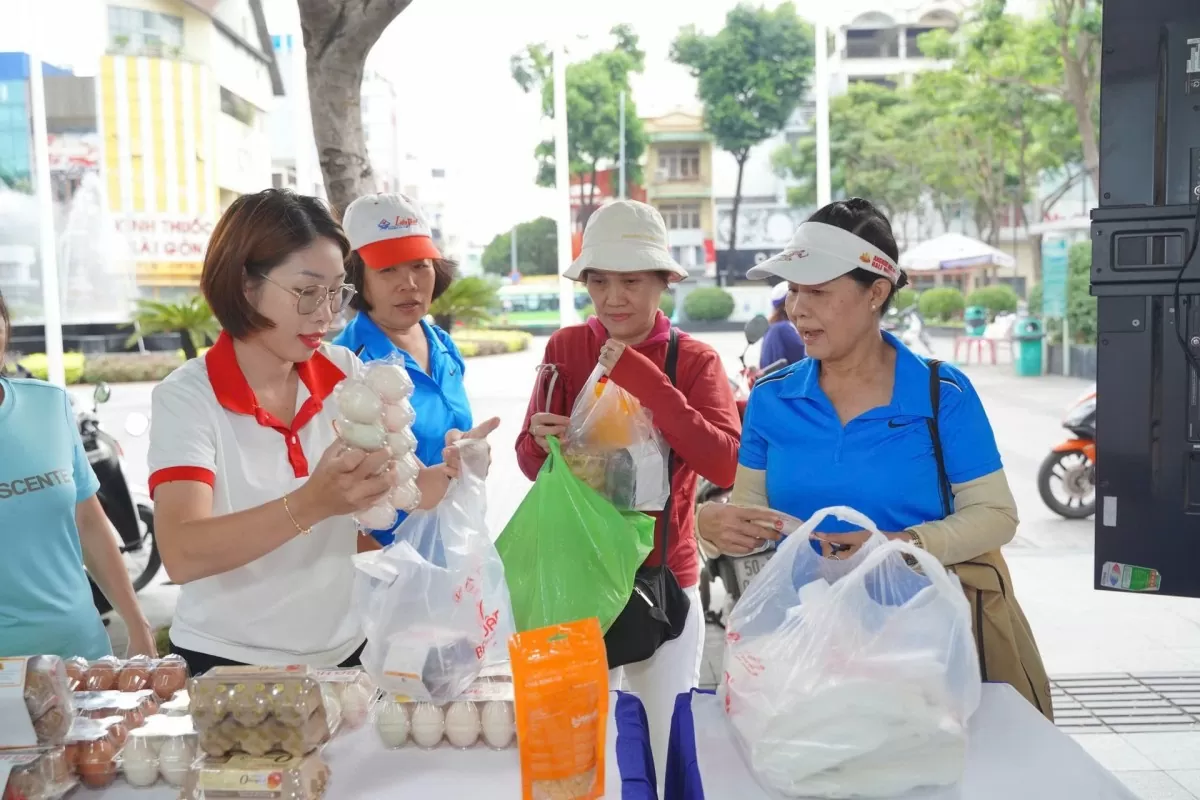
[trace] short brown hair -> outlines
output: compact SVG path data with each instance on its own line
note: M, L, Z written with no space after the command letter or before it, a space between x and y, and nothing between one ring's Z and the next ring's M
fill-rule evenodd
M366 298L364 273L368 268L355 250L349 257L347 263L347 281L357 290L348 303L356 311L370 312L372 308ZM455 260L442 258L432 260L435 277L432 299L437 300L449 287L454 281L457 276L458 265Z
M242 338L255 331L272 327L272 323L254 309L245 295L245 280L260 280L294 253L308 246L320 238L327 238L339 246L345 259L350 253L349 243L343 230L323 201L315 197L300 195L288 190L268 189L260 192L241 196L232 203L215 226L205 255L200 283L202 292L222 328L235 338Z

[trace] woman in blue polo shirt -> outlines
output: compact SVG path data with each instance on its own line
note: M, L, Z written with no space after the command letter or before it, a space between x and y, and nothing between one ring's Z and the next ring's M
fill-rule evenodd
M760 549L765 540L777 539L778 511L805 520L822 507L851 506L872 519L888 538L908 541L931 552L948 566L986 560L995 571L1005 600L1024 624L1024 617L1001 578L1008 573L999 550L1014 537L1019 518L983 404L965 374L948 365L932 365L881 328L879 322L907 276L897 267L898 251L888 220L868 202L857 198L826 205L799 227L787 249L747 273L750 278L777 277L789 282L788 312L805 345L809 358L755 383L744 422L736 483L728 506L706 505L697 516L697 528L706 550L739 556ZM821 523L813 545L829 558L847 558L871 535L830 516ZM936 419L944 469L940 469L933 445L933 379L939 392ZM1023 679L1013 685L1035 703L1042 697L1042 687ZM1042 669L1034 647L1025 675ZM942 494L948 481L950 496Z
M353 351L365 362L396 356L402 357L415 386L411 401L417 415L412 430L418 441L417 456L427 467L441 463L447 431L472 429L472 416L464 385L464 360L449 334L426 320L432 302L442 295L454 280L455 264L443 257L432 240L431 230L414 202L401 194L373 194L356 199L345 211L343 225L355 253L348 264L348 280L358 290L349 303L358 312L333 341ZM381 545L392 543L393 531L376 531L371 533Z

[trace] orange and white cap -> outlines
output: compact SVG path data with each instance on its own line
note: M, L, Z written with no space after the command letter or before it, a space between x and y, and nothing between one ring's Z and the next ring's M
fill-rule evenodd
M352 248L356 250L367 266L373 269L382 269L399 264L426 259L441 259L442 255L433 242L431 229L415 201L401 193L381 193L361 196L348 205L343 218L343 226Z

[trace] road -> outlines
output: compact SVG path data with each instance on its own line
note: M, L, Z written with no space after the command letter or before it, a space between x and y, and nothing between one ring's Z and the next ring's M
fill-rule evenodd
M1064 435L1059 423L1064 409L1088 387L1084 381L1054 377L1018 379L1009 366L970 366L965 368L982 397L993 425L1022 520L1016 540L1006 549L1017 592L1038 637L1049 670L1055 675L1120 671L1200 671L1200 601L1094 592L1092 586L1092 521L1063 521L1043 506L1036 489L1036 472L1049 447ZM489 482L489 525L496 536L522 499L530 484L518 470L512 448L521 423L545 340L535 340L527 352L471 360L467 372L467 389L477 416L499 415L503 423L494 437L494 466ZM151 384L114 385L110 402L100 408L101 421L123 441L129 474L138 485L146 482L146 436L132 437L123 432L126 418L132 413L148 414ZM140 595L154 625L169 624L177 589L160 579ZM731 370L735 369L743 340L739 334L707 334L703 337L720 352ZM706 682L713 682L719 668L720 641L712 641L705 671ZM119 651L124 639L119 620L109 626ZM89 390L81 387L74 390L85 399Z

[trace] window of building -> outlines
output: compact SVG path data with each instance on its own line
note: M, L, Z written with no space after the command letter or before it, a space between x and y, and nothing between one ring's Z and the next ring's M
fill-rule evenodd
M658 160L658 179L669 181L691 181L699 179L701 175L700 166L701 162L700 151L698 147L667 149L659 149Z
M694 230L701 228L700 215L700 206L696 204L661 205L659 209L669 230Z
M116 51L161 55L177 55L184 45L184 21L182 17L145 10L113 6L108 7L108 45Z
M846 45L844 58L851 59L899 58L900 30L888 15L876 12L871 12L857 17L846 31Z
M256 122L257 110L253 104L222 86L220 92L221 111L248 126L254 127Z

